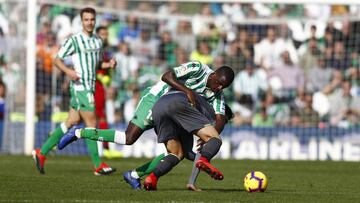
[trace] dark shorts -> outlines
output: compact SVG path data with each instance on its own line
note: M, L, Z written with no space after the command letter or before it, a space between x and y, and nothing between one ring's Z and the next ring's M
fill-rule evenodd
M176 139L181 140L180 137L183 136L189 137L189 139L193 139L193 132L211 124L212 122L204 114L200 112L198 108L191 106L186 96L183 92L170 92L161 97L154 106L152 110L152 113L155 126L155 131L158 136L158 142L163 143L171 139ZM213 108L205 100L205 104L203 99L199 97L198 101L200 106L209 105L211 110ZM212 113L214 117L216 113Z

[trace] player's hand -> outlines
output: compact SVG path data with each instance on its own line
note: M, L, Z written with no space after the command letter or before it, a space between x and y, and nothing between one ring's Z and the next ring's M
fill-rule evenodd
M110 58L109 65L110 68L115 68L117 64L116 60L113 58L111 60Z
M188 99L193 107L197 107L197 100L194 93L190 90L186 92L186 95Z
M205 143L206 142L201 139L198 139L197 142L196 147L196 151L199 152L200 152L200 151Z
M187 184L186 187L189 191L190 190L198 192L203 191L201 189L196 187L195 185L191 184Z
M69 70L67 73L67 75L71 80L76 81L80 79L80 78L77 74L75 70Z

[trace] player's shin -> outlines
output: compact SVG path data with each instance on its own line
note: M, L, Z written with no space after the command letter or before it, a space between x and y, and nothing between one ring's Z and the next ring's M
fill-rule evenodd
M162 159L161 160L156 167L153 173L158 178L166 174L175 166L180 162L180 160L176 155L172 154L169 154Z
M53 131L50 136L47 140L43 145L41 149L41 154L45 155L58 143L61 138L68 130L68 129L65 124L66 123L61 123L60 126Z
M201 156L200 153L196 153L195 160L194 158L194 163L190 178L189 179L188 184L194 185L198 176L198 175L200 171L196 166L196 162L200 159Z
M98 129L85 129L81 130L81 137L84 138L85 138L98 141L110 142L114 142L120 144L125 144L126 138L125 133L123 132L111 129L102 130Z
M145 175L149 175L150 173L154 171L154 170L157 166L160 161L166 156L164 155L166 154L162 153L150 161L143 165L135 169L136 172L139 177L141 177Z
M214 138L209 139L208 142L205 143L200 152L200 154L204 157L209 161L217 154L221 147L222 143L221 139L213 137Z
M87 147L91 158L93 163L96 169L97 168L100 166L101 162L100 157L99 159L98 151L97 142L92 140L86 140Z

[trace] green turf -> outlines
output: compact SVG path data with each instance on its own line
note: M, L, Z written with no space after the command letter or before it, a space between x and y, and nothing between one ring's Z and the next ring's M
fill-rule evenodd
M49 157L46 164L46 175L40 175L35 169L33 161L30 157L18 156L2 156L0 158L0 202L122 202L247 202L356 202L360 202L360 188L358 184L360 180L360 164L356 162L313 162L301 161L297 162L281 161L215 160L213 164L223 171L225 178L222 182L210 179L206 174L201 174L198 180L198 185L204 190L200 192L193 192L183 189L186 183L191 170L192 163L186 160L182 162L171 172L159 180L157 192L133 191L122 179L121 172L134 167L146 161L145 159L126 159L106 160L110 165L119 169L114 175L98 177L93 175L89 158L85 157ZM246 173L254 169L262 171L268 176L269 182L267 191L263 193L248 193L243 190L242 179Z

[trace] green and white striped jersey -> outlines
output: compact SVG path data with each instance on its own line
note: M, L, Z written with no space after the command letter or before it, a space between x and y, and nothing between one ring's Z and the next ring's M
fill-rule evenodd
M207 99L208 102L212 105L214 109L216 114L220 114L225 115L225 101L223 92L221 91L215 94L210 88L206 87L207 81L210 74L214 72L206 65L199 62L189 62L173 68L173 71L177 79L187 87ZM171 87L166 83L161 81L156 84L152 86L149 92L158 98L160 97L170 90Z
M95 85L96 75L96 71L99 65L102 60L103 53L103 47L102 40L94 34L92 36L88 36L82 32L73 35L67 39L58 52L57 57L63 59L68 56L72 56L72 61L74 65L74 69L80 78L78 81L72 81L71 84L74 89L78 91L88 90L89 91L94 91Z

